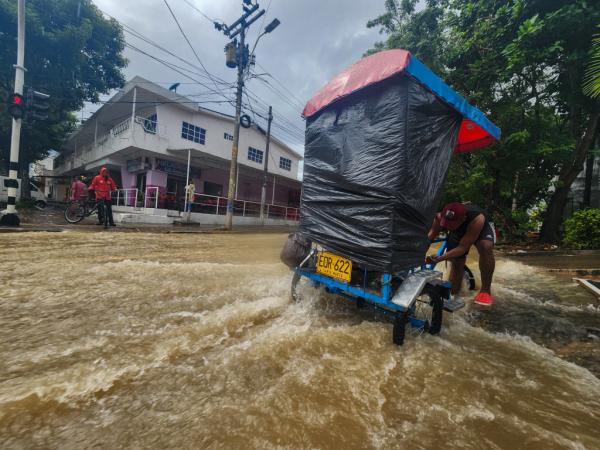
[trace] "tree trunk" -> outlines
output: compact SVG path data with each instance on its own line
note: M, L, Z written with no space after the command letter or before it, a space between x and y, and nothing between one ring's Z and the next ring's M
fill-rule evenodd
M584 188L583 206L588 209L591 205L591 195L592 185L593 171L595 155L591 151L588 155L586 162L586 168Z
M559 241L559 229L562 222L562 217L568 198L571 186L577 176L583 169L583 163L590 148L595 135L600 113L594 112L590 116L586 131L575 147L571 161L565 163L559 175L556 189L550 200L541 231L540 242L551 243Z

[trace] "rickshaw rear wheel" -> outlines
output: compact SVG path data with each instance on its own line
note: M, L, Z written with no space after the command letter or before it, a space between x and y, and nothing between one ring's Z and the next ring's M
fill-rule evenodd
M443 310L444 302L442 296L437 292L432 292L427 294L430 296L431 302L432 312L431 317L431 321L429 325L428 332L433 335L437 334L441 331L443 315Z
M419 330L433 335L437 334L441 331L443 315L443 308L444 304L442 296L436 287L428 286L425 289L417 299L411 311L414 318L424 322L423 328Z
M396 314L394 318L392 333L393 343L397 345L402 346L404 342L406 331L406 325L408 322L408 311L402 312Z
M469 291L475 290L476 288L475 276L469 267L465 265L464 267L463 282L463 286L467 287Z

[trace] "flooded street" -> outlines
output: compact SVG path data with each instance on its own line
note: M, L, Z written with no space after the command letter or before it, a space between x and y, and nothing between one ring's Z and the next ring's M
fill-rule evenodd
M599 349L600 310L595 299L566 278L557 278L514 260L498 260L493 309L486 312L471 306L446 320L440 336L410 337L402 348L391 344L391 323L384 317L324 295L293 305L289 298L291 274L278 258L285 234L202 234L84 233L73 232L0 234L0 254L3 262L0 285L0 448L344 448L391 448L600 449L600 382L593 357Z

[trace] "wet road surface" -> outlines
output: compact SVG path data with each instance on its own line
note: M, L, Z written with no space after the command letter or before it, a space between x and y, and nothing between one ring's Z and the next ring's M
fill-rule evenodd
M311 290L299 305L289 302L290 272L277 259L285 234L173 235L138 233L25 233L0 235L0 293L0 448L416 448L600 449L600 381L593 373L598 342L592 330L600 324L600 312L594 299L571 283L515 261L499 260L495 287L496 301L491 311L470 307L445 321L441 336L410 337L402 348L391 344L391 323L381 316ZM565 360L585 347L593 361L579 361L584 367Z

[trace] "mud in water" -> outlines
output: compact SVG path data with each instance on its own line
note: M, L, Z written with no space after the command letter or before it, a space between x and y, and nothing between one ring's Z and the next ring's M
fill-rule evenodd
M514 261L498 261L495 305L490 311L471 308L445 320L442 336L412 336L402 348L391 344L391 325L385 317L310 290L300 304L289 303L290 272L277 260L285 235L174 235L70 232L0 235L0 293L0 448L401 448L600 449L600 380L588 369L565 360L585 348L592 365L599 344L592 330L600 324L600 312L594 299L567 280L556 278Z

